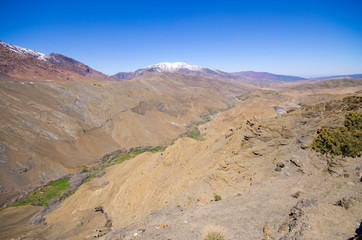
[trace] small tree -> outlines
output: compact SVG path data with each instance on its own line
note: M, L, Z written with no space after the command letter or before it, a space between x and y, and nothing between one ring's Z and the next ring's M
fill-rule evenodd
M333 130L326 128L322 129L311 145L311 148L323 154L337 155L341 155L345 156L354 157L358 156L362 149L362 114L353 112L345 115L345 127L341 127Z

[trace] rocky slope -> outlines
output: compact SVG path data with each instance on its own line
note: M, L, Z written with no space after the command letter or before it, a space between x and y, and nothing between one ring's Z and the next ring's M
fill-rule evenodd
M155 154L147 153L140 155L134 159L109 168L105 175L81 186L78 191L63 202L58 209L45 216L48 225L41 230L29 232L24 236L39 238L46 237L51 239L60 238L74 239L100 237L104 239L122 238L127 239L200 239L208 225L215 225L224 229L229 239L346 239L354 236L359 224L362 211L361 197L361 158L328 157L315 152L308 147L320 127L337 127L343 124L345 113L352 111L361 112L362 95L358 95L326 103L302 107L278 117L265 102L249 102L227 114L223 113L219 115L214 124L222 124L225 130L218 135L206 135L206 140L200 142L187 138L182 138L178 140L164 152ZM222 201L213 202L215 195L221 195ZM254 104L259 104L260 108L250 108Z
M117 79L114 78L101 73L84 64L73 59L59 54L53 53L48 55L32 50L16 46L0 41L0 72L9 76L34 81L57 80L65 81L70 80L84 81L89 79L100 80L116 81ZM2 80L1 76L0 80Z
M102 81L117 81L117 79L110 76L104 74L82 63L78 61L63 55L55 53L51 53L51 54L47 56L47 61L53 64L57 65L61 67L77 73L83 76L85 76L91 79Z
M0 156L1 160L0 171L1 192L4 192L41 181L48 181L81 167L95 162L104 154L116 149L129 147L151 145L155 146L168 144L181 133L185 131L185 124L191 121L199 120L201 114L228 108L229 103L236 100L234 96L244 93L246 88L240 85L202 78L198 78L171 74L153 73L131 81L123 82L38 82L4 81L0 82L0 106L1 110L0 143Z

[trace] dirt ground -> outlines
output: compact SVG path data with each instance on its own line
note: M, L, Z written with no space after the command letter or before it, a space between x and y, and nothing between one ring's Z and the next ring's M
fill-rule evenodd
M0 211L0 239L10 239L18 237L23 235L30 231L39 230L43 229L45 227L42 225L33 225L29 223L30 218L43 207L38 207L27 205L29 206L13 207L7 208Z
M324 104L319 104L295 109L281 116L277 116L267 109L273 109L273 103L260 102L259 115L255 114L256 104L250 112L242 111L242 106L221 114L214 122L206 126L211 135L204 141L198 141L188 138L180 138L163 152L154 154L144 153L129 161L108 168L103 176L84 184L71 196L64 201L56 210L45 216L47 226L30 226L13 218L9 211L21 212L25 210L6 209L0 212L1 219L9 219L4 227L17 229L12 236L27 239L167 239L202 239L202 235L211 229L221 229L226 239L319 239L348 239L354 237L361 222L362 210L361 158L331 157L317 153L309 147L320 126L339 126L343 124L345 112L352 110L361 111L361 97L349 97ZM220 195L222 200L214 202L215 195ZM225 131L213 131L215 126Z

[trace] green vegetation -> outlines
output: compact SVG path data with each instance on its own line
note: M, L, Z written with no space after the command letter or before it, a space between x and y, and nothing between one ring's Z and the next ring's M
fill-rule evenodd
M211 121L211 115L213 115L217 113L218 112L210 112L210 113L199 116L202 118L202 121L193 122L189 123L186 127L186 133L181 134L179 137L187 137L200 141L204 140L203 136L202 136L200 131L198 127L201 125Z
M240 95L235 97L240 101L245 101L250 97L247 95Z
M199 141L203 140L203 139L199 130L198 127L200 124L200 122L193 122L187 126L187 131L185 135L187 136L185 137L189 137Z
M225 239L223 235L221 233L215 232L211 232L213 233L209 233L204 240L223 240Z
M348 114L347 114L345 118L345 122L344 124L348 131L362 131L362 114L353 112L352 112Z
M206 122L210 122L211 120L211 119L210 115L203 115L200 117L204 120L205 124Z
M61 200L67 197L72 194L75 190L69 190L69 186L68 184L70 177L50 182L44 186L38 188L24 198L17 201L9 206L13 207L26 205L30 204L36 206L48 206L52 202ZM82 183L88 182L89 181L104 174L104 169L110 166L123 162L123 161L131 159L144 152L150 152L154 153L164 151L166 147L155 146L157 147L149 146L144 147L139 147L131 148L127 150L118 150L104 156L99 163L95 166L89 169L83 168L81 174L87 174L85 178Z
M219 201L222 200L221 196L219 195L214 195L214 199L215 201Z
M351 112L345 116L344 126L336 129L331 129L325 128L320 130L318 136L316 137L311 145L311 148L318 152L321 152L322 154L339 155L353 157L357 157L362 150L362 114L360 113Z
M150 152L154 153L164 151L166 147L156 146L157 147L150 146L146 146L144 147L139 147L131 148L127 150L118 150L108 154L102 157L101 161L99 161L97 165L89 169L83 169L82 173L85 174L89 174L89 176L82 182L87 182L98 176L102 175L104 172L103 170L113 165L121 163L124 161L131 159L142 153L146 152Z
M271 90L261 90L262 93L266 95L273 95L277 96L280 95L277 91Z
M30 204L36 206L48 206L51 199L56 199L62 196L63 192L68 188L68 184L69 178L65 178L63 179L57 180L49 183L46 185L42 187L38 188L26 197L22 199L17 201L11 205L9 206L21 206Z

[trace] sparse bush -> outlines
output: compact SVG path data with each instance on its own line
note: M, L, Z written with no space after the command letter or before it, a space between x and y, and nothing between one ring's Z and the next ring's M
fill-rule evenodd
M337 128L332 130L327 128L321 129L317 137L316 137L311 145L311 148L318 152L321 152L322 154L339 155L345 156L354 157L358 156L362 150L362 114L353 112L346 115L345 120L344 127Z
M205 240L224 240L224 238L220 233L214 232L213 233L209 233L206 237Z
M214 195L214 199L215 201L219 201L222 200L221 196L219 195Z
M225 240L229 239L225 229L223 227L219 226L212 225L208 225L204 227L202 234L202 240Z

